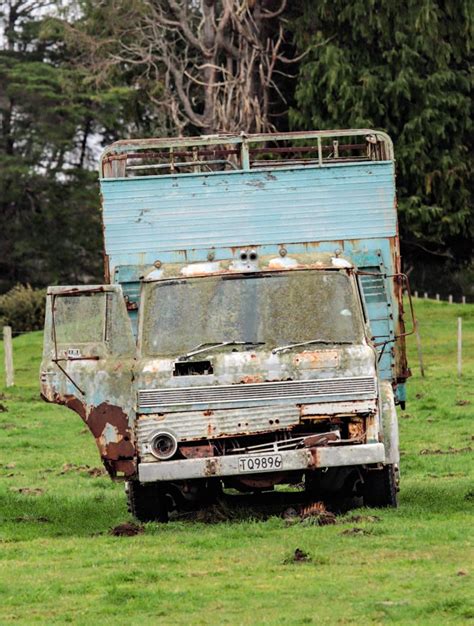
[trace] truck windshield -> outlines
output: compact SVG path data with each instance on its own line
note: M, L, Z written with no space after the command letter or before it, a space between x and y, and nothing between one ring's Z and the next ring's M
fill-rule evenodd
M363 336L363 325L360 306L351 277L341 271L303 270L289 272L191 278L156 282L145 285L143 308L142 352L147 355L175 356L183 354L201 344L213 344L228 342L264 343L265 347L272 348L291 343L302 342L323 336L325 342L360 343Z

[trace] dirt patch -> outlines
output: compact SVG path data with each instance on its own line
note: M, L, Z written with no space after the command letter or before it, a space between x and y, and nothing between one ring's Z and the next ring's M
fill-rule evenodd
M371 523L380 522L381 518L377 516L373 515L354 515L350 517L345 519L344 522L357 524L366 522Z
M308 505L295 508L292 507L285 510L282 516L288 523L292 523L306 521L306 523L310 523L321 526L326 525L332 525L337 524L336 515L328 510L323 502L315 502Z
M464 453L472 451L472 447L468 446L463 448L453 448L451 447L446 450L436 449L431 450L429 449L423 449L418 453L421 455L442 455L457 454Z
M143 534L144 531L144 527L135 523L131 522L127 522L118 525L110 530L109 534L113 536L135 536L139 534Z
M48 518L43 516L36 516L24 514L24 515L17 517L16 517L14 521L18 523L48 523L52 521Z
M372 534L370 530L366 530L362 528L358 527L353 527L353 528L345 530L340 533L340 535L351 536L363 536Z
M354 499L349 499L350 503L335 501L329 504L321 501L313 502L294 502L290 504L289 499L278 498L262 500L244 496L243 500L238 496L225 496L205 506L197 504L196 508L170 512L170 519L177 521L199 522L209 524L216 524L224 522L236 522L249 520L264 521L276 516L284 519L287 525L298 524L310 526L317 526L334 525L339 523L338 516L346 514L350 509L358 508L360 503L355 504ZM341 521L346 524L346 519Z
M311 562L311 558L309 554L299 548L297 548L291 556L286 558L283 562L283 564L289 564L298 563Z
M40 488L31 488L27 487L15 488L11 487L10 490L23 495L33 495L35 496L44 494L45 490Z
M0 413L4 412L8 412L8 409L6 405L0 402Z
M105 476L106 472L104 468L96 467L92 467L94 468L89 468L86 472L89 476L94 477Z
M59 475L63 475L72 472L84 473L92 477L105 476L106 472L104 468L96 467L91 467L87 465L77 465L67 463L63 465L61 472L60 471Z
M464 406L469 405L472 403L468 400L466 400L462 399L455 402L456 406Z

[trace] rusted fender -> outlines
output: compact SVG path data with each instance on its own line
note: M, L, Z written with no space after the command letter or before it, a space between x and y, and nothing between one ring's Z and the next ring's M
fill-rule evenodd
M137 463L133 432L129 425L128 417L121 407L104 402L96 406L88 406L77 397L73 395L65 395L55 394L52 402L66 406L76 412L82 419L94 436L103 464L111 477L115 479L119 473L127 478L135 476L137 468ZM46 401L51 401L48 397L43 396Z

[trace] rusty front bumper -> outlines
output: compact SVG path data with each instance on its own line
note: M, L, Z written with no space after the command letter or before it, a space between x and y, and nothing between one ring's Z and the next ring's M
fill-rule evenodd
M318 447L279 452L283 464L278 471L285 471L304 470L320 468L371 464L385 462L385 452L383 443L327 447ZM239 466L239 459L242 455L213 457L146 463L139 464L138 469L140 482L144 483L149 482L185 480L199 478L240 475L242 472ZM251 473L269 473L267 469Z

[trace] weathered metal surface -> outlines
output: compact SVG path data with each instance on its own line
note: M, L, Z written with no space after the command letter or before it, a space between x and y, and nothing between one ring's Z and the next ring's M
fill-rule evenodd
M316 416L326 416L364 413L371 413L376 411L377 407L377 398L375 397L370 400L353 400L349 401L345 400L340 400L333 402L319 402L315 404L304 404L300 406L300 414L302 418L309 418Z
M399 464L400 460L398 423L396 410L395 406L393 389L389 381L380 381L381 405L381 414L383 430L383 442L385 447L386 463Z
M300 141L304 139L329 139L347 137L363 137L372 143L377 140L384 143L385 158L393 160L393 144L387 133L369 128L350 128L350 129L298 131L289 133L253 134L242 133L236 134L226 133L211 135L203 135L199 137L168 137L144 139L125 139L121 141L117 141L105 149L101 157L101 164L105 160L113 160L117 155L155 149L195 147L200 146L242 146L261 143L265 145L269 140L274 141Z
M107 471L114 477L121 473L128 478L136 472L136 450L133 427L135 413L132 386L132 372L135 353L135 348L121 288L116 285L86 287L62 287L48 288L43 359L41 367L41 389L43 398L47 401L65 405L79 415L92 433ZM97 298L105 298L105 306L94 313ZM73 307L62 307L72 298ZM61 317L61 310L66 317Z
M330 367L336 368L339 364L339 360L340 356L338 351L334 350L329 350L323 351L320 350L316 351L305 351L297 354L292 358L295 365L302 369L322 369Z
M252 433L271 432L297 425L300 419L298 408L295 404L282 407L270 404L266 406L236 409L172 412L161 415L153 415L139 416L136 423L136 431L137 443L142 454L147 453L149 444L155 432L164 428L174 433L180 441L184 441L214 438L225 436L236 436Z
M385 452L383 444L377 443L366 443L368 444L324 447L318 447L311 450L315 467L333 467L372 464L385 462Z
M297 403L321 401L329 401L335 398L360 400L374 397L376 390L375 379L371 376L354 378L344 377L328 379L309 379L305 380L272 382L238 386L234 385L213 385L198 387L191 387L148 389L139 390L138 404L140 412L152 410L154 411L179 410L179 407L207 407L212 406L221 407L226 405L243 406L263 401L267 404L297 402Z
M317 447L306 449L279 452L282 459L282 466L279 471L286 471L284 472L330 467L361 465L385 462L385 453L383 444L362 444L355 445L324 447ZM138 475L141 482L184 480L204 477L233 476L241 474L238 456L225 456L221 457L190 459L164 462L160 463L138 463ZM260 473L269 472L264 470Z
M216 172L208 174L184 174L180 176L150 176L125 179L101 179L106 250L112 266L153 263L162 251L236 247L271 244L279 241L298 242L362 239L394 236L396 232L396 219L393 163L375 162L368 165L353 164L259 172Z
M43 393L43 399L59 404L63 404L77 413L82 419L94 437L104 465L111 477L116 477L118 473L122 473L125 477L133 476L136 472L136 453L133 430L126 415L121 407L108 404L104 402L98 406L87 406L78 396L55 394L51 400Z

